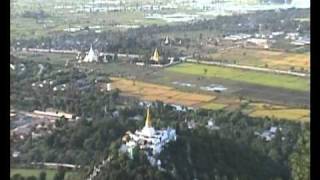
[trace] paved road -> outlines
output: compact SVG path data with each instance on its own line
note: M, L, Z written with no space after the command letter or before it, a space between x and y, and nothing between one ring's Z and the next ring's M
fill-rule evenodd
M304 77L310 77L310 74L294 72L290 71L278 70L277 69L263 68L251 66L239 65L235 64L223 63L211 61L206 61L190 59L186 59L186 62L197 63L203 64L214 65L226 67L236 68L241 69L250 70L266 72L281 74L291 75L295 76Z

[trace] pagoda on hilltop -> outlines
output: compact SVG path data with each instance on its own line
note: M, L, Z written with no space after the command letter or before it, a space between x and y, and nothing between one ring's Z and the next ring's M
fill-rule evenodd
M137 130L133 133L129 131L127 131L125 135L122 139L123 143L123 145L121 149L125 152L127 152L132 159L133 157L133 150L136 146L137 147L145 152L151 164L154 165L158 164L159 166L159 160L156 160L156 156L161 153L164 147L164 145L171 141L175 141L176 139L176 133L175 129L169 128L158 130L154 129L152 125L152 120L150 112L150 108L148 106L145 122L145 126L141 129L143 130Z

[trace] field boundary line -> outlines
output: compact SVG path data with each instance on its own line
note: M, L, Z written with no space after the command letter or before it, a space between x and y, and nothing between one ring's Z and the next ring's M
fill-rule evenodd
M304 77L310 77L310 74L305 73L301 73L289 71L279 70L275 69L265 68L251 66L232 64L228 63L224 63L212 61L207 61L190 59L186 59L186 62L193 63L202 64L219 66L224 67L234 68L239 69L251 70L256 71L265 72L277 74L283 74L295 76Z

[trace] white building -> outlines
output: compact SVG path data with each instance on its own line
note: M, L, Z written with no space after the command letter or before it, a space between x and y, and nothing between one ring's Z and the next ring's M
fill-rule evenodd
M176 139L176 133L175 129L170 128L159 130L155 130L152 126L152 120L151 120L149 108L147 110L147 115L145 123L145 125L142 130L137 130L133 133L129 132L131 131L126 132L125 136L122 139L124 143L124 148L127 153L129 153L130 157L133 158L133 149L137 146L140 150L144 150L147 155L149 160L151 164L155 165L160 163L155 159L156 155L160 154L163 149L164 145L171 141L175 141Z
M280 127L273 127L275 126L271 127L270 128L269 130L265 130L265 131L261 133L257 132L253 133L258 136L259 136L264 140L268 142L275 138L276 134L278 130L281 131L282 131L282 128ZM283 140L286 138L282 137L281 139Z
M251 35L249 34L245 34L241 33L239 34L231 35L224 38L226 40L236 41L246 39L251 37Z
M257 47L261 47L266 49L269 48L269 43L267 39L259 38L249 38L251 39L247 39L246 44L249 45L251 44L257 46Z
M43 116L47 117L50 116L48 117L58 118L65 117L67 119L71 119L73 118L73 114L71 114L63 112L52 112L48 111L46 112L42 111L34 110L34 115L39 116Z
M14 151L12 155L13 158L16 158L20 156L20 152L16 151Z
M299 34L298 32L294 32L292 33L287 33L285 37L285 39L294 40L296 40L298 38Z

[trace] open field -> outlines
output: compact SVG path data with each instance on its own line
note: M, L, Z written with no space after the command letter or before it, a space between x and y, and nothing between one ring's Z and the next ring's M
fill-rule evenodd
M270 68L285 70L289 70L292 67L299 71L302 67L305 70L310 70L310 53L293 53L274 51L253 49L237 48L226 50L216 52L218 53L211 54L208 56L215 60L220 60L237 61L237 64L254 66L261 67L265 67L266 64Z
M281 88L295 90L304 91L308 91L309 88L308 79L290 76L288 75L281 75L251 71L246 71L237 69L220 67L195 64L187 63L183 63L185 64L181 64L167 68L166 70L185 74L191 74L200 76L204 76L204 69L207 69L206 77L215 77L254 84Z
M255 84L221 78L215 77L203 77L199 79L199 75L187 74L181 73L177 73L172 71L168 71L165 69L163 69L146 76L142 76L138 78L143 81L152 83L161 84L168 86L174 87L181 90L191 92L195 92L207 94L211 94L217 96L223 96L225 100L226 97L237 98L241 97L252 100L265 102L273 104L280 104L288 106L299 107L309 107L310 103L310 91L300 91L268 86L259 85ZM217 84L222 85L228 89L222 93L218 93L206 91L199 88L202 86L207 86L211 84ZM195 85L195 87L182 87L171 83L176 81L181 82L190 83Z
M200 108L216 110L221 109L235 109L240 107L241 103L238 98L234 97L229 97L209 95L202 93L187 92L175 89L172 87L166 86L150 83L138 81L129 80L121 78L112 78L113 82L112 84L112 88L117 88L121 91L123 95L137 97L149 101L154 101L158 100L164 102L164 103L175 104ZM306 109L281 105L277 105L266 103L250 103L243 111L250 116L257 117L263 117L267 116L282 119L294 120L299 121L308 121L310 117L308 108Z
M264 117L264 116L281 118L288 119L290 119L302 121L309 121L310 117L310 110L306 109L292 108L287 107L260 103L253 103L249 105L249 107L251 110L252 111L248 114L251 116L256 117Z
M202 106L201 107L201 108L215 110L223 109L224 108L228 106L224 104L214 103L208 103Z
M38 178L41 171L45 171L46 173L46 179L49 180L53 180L54 176L57 171L53 169L36 169L16 168L18 169L13 168L15 169L10 169L10 176L13 176L15 174L19 174L25 177L32 176L34 176ZM66 179L79 179L75 177L77 173L73 172L67 172L65 178Z
M123 94L133 96L139 97L145 100L151 101L155 101L157 100L162 101L166 103L178 104L188 106L196 106L199 104L211 101L215 99L215 96L203 95L194 93L190 93L178 91L171 87L153 84L141 82L142 81L135 81L118 78L112 78L113 82L112 84L112 88L116 88L120 89Z

